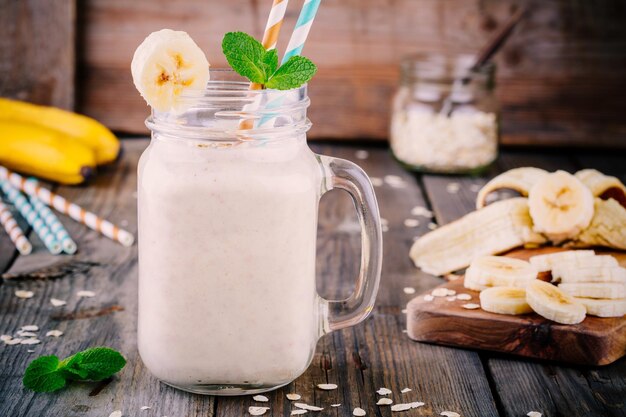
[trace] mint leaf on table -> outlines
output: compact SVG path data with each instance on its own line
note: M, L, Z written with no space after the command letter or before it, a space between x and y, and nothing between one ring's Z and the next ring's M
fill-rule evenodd
M314 63L307 58L300 56L293 56L275 72L267 82L266 85L269 88L281 90L286 90L296 88L306 83L313 77L317 70L317 68Z
M262 44L251 36L243 32L229 32L223 37L222 48L223 52L230 66L239 74L247 78L252 82L264 84L268 76L265 71L265 67L263 61L266 51Z
M50 392L58 390L62 388L66 385L66 379L62 372L59 369L59 358L53 355L48 356L43 356L36 359L30 363L23 378L23 383L25 387L37 392Z
M122 369L127 362L120 353L112 349L104 347L96 347L75 354L61 361L58 357L53 355L40 357L31 362L24 373L23 382L25 387L37 392L49 392L58 390L64 387L68 380L100 380L108 378Z

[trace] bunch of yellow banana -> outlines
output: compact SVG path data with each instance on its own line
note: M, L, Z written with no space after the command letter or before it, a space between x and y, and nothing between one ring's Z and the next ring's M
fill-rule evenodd
M42 106L8 99L0 98L0 165L22 173L65 184L79 184L94 174L96 166L114 161L118 156L120 145L115 135L102 124L88 117L52 107Z

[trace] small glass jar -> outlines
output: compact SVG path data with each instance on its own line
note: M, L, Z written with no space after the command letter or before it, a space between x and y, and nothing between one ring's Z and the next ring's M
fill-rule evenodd
M146 122L152 133L152 141L142 156L138 167L139 271L138 347L144 365L161 381L186 391L217 395L238 395L264 392L289 383L305 371L312 360L318 338L325 333L360 323L372 311L380 277L382 250L380 219L374 191L366 174L357 165L345 160L314 154L308 146L305 135L311 124L305 115L309 102L306 86L287 91L249 90L249 83L231 72L213 70L206 91L184 98L187 110L177 113L153 113ZM334 188L346 190L354 198L362 231L361 269L354 294L344 301L326 300L317 294L315 279L318 203L321 195ZM251 121L249 129L241 129L243 120Z
M407 168L415 171L450 174L477 174L487 168L497 157L499 136L499 118L497 101L495 97L495 64L488 63L476 71L469 71L475 59L473 55L420 54L404 59L401 65L401 84L393 99L390 138L390 145L395 158Z

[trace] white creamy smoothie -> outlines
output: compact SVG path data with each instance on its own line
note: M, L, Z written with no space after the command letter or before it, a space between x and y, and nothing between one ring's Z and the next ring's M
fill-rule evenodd
M256 141L228 147L202 141L171 139L157 136L142 157L139 166L138 200L139 208L139 300L138 345L143 362L155 376L167 383L193 391L216 385L248 388L278 386L292 381L308 367L320 333L320 304L315 288L315 264L318 197L322 174L314 155L307 146L304 134L266 143Z

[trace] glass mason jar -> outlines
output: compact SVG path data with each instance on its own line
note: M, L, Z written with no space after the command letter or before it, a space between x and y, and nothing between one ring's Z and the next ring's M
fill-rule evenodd
M285 92L266 90L252 91L230 71L211 71L212 79L203 93L182 98L188 108L179 114L153 112L146 122L152 133L151 143L142 156L138 166L139 274L138 348L144 364L156 377L167 384L191 392L216 395L236 395L263 392L288 384L305 371L312 359L318 338L327 332L358 324L372 311L380 278L382 246L379 212L372 185L364 171L350 161L314 154L307 145L306 133L311 124L305 116L309 102L306 86ZM321 298L316 291L315 273L318 202L322 195L333 188L346 190L354 200L362 231L361 267L354 294L341 302ZM256 121L252 129L239 129L241 120Z
M393 154L406 168L416 171L440 173L479 173L489 166L497 157L499 136L499 111L494 92L495 86L495 65L490 63L473 72L468 72L475 59L472 55L423 54L405 58L401 65L401 84L393 99L391 120L390 143Z

